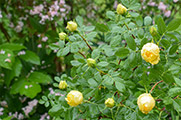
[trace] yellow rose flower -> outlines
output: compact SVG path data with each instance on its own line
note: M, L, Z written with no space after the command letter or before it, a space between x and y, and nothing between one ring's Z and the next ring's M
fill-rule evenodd
M66 89L67 88L67 84L66 81L60 81L59 85L59 89Z
M138 97L137 103L139 108L142 113L146 114L151 111L154 107L155 105L155 101L153 97L150 95L152 94L146 93L142 94Z
M114 105L114 99L112 98L108 98L105 102L106 107L108 107L112 108Z
M73 90L69 92L67 96L67 98L65 98L65 99L70 106L74 106L73 107L78 105L82 103L83 99L83 97L82 93L76 90Z
M142 47L141 54L142 58L147 62L151 63L153 65L158 63L160 59L160 57L159 52L160 52L159 48L156 44L152 43L148 43L146 44Z
M93 67L93 69L96 65L96 61L94 59L90 58L89 58L87 59L87 63L89 67Z
M73 32L73 31L77 30L77 23L72 21L70 21L67 23L67 27L66 27L69 31Z
M60 34L59 32L59 37L61 40L65 40L67 36L67 34L63 32L61 32Z
M121 15L125 15L126 11L127 13L127 8L121 4L118 4L117 7L117 13Z

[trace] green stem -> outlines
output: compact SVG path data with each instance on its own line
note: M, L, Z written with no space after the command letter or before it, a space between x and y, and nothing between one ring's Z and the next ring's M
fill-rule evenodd
M128 106L127 106L123 104L120 105L131 110L134 112L136 112L136 111Z
M112 117L113 120L115 120L115 118L114 118L112 109L110 109Z

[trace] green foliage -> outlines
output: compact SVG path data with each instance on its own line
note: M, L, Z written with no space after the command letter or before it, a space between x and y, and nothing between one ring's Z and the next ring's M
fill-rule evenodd
M181 92L181 78L180 74L181 70L180 58L181 20L179 12L180 6L180 2L166 1L162 1L166 6L165 10L159 7L161 0L155 1L155 5L150 5L149 1L129 0L80 0L71 1L73 0L58 1L54 0L38 1L33 0L27 1L0 0L0 83L0 119L6 120L15 119L30 119L34 120L38 119L42 116L55 120L75 120L80 119L95 120L99 119L104 120L152 120L171 119L176 120L180 118L181 106L180 96ZM141 58L141 50L144 44L153 42L159 46L160 50L160 60L158 64L152 65ZM157 102L152 111L145 115L139 109L137 103L137 99L139 95L146 92L150 92ZM83 93L84 101L79 105L75 107L70 107L65 99L70 90L77 90ZM127 13L121 16L116 13L116 6L119 2L127 8ZM77 31L71 32L66 29L66 25L69 20L76 22L78 26ZM108 98L113 98L115 102L115 106L111 108L105 108L105 100ZM58 89L60 80L67 81L68 87L63 90ZM87 58L95 59L96 63L93 68L87 65ZM150 34L149 30L152 25L157 29L158 33L154 36ZM60 32L64 32L69 36L64 40L60 40L58 36ZM32 107L31 112L26 113L26 108ZM39 100L39 104L30 102ZM164 80L154 87L153 86L161 80ZM24 114L24 118L20 118L20 114Z
M150 119L154 120L161 119L166 119L170 117L165 111L172 113L179 117L180 107L180 100L178 99L180 94L180 61L178 52L180 49L180 43L177 37L180 37L180 33L174 31L181 25L178 19L174 20L167 25L162 17L160 16L153 18L149 16L143 17L137 12L130 12L125 16L118 16L115 11L106 11L106 17L110 19L108 22L92 24L91 26L84 26L84 22L81 16L76 17L76 21L78 24L78 30L70 34L68 39L64 44L64 41L59 41L60 44L55 47L50 45L51 50L59 49L57 56L64 56L69 54L73 54L73 59L70 61L73 67L72 67L70 72L66 74L62 74L61 77L56 76L54 85L57 89L55 89L55 94L49 94L47 98L43 96L39 103L44 104L46 107L51 106L49 113L54 119L94 119L101 118L106 120L111 119L124 119L129 120L136 119L140 120L141 119L145 120ZM160 47L160 60L158 64L152 65L142 60L141 51L143 45L150 42L154 42ZM137 105L137 98L140 94L146 92L151 92L156 101L156 106L151 112L146 115L141 113ZM84 99L83 103L75 107L70 107L65 100L67 93L72 90L77 90L83 93ZM137 11L140 4L133 1L129 3L126 1L122 1L125 6L130 10L133 9ZM155 25L158 30L158 35L153 38L149 32L149 30L153 20L155 20L156 25ZM112 97L116 103L113 108L106 108L104 104L105 100ZM58 83L62 80L66 80L68 87L66 90L58 90ZM97 64L95 68L89 67L86 62L88 58L96 59ZM157 101L161 100L161 102L157 102Z

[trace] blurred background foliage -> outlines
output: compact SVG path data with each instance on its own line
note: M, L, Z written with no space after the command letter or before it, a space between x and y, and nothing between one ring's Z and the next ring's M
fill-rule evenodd
M181 1L177 0L0 0L0 102L0 118L17 119L50 119L47 113L49 108L46 108L42 105L38 104L38 101L42 95L46 95L51 92L53 92L52 79L55 76L63 74L61 73L66 73L70 74L70 70L71 66L70 61L73 57L73 55L69 54L64 57L56 57L56 50L51 50L48 45L52 43L57 43L59 39L57 34L62 31L68 31L65 29L67 21L71 20L75 20L76 16L81 16L84 20L84 24L91 25L96 25L98 22L103 23L109 19L106 15L109 10L115 11L117 4L122 3L128 5L135 1L134 9L138 15L142 15L143 18L147 16L153 17L162 15L167 25L173 18L179 18L181 11L180 9ZM95 41L101 41L103 38L102 34L98 34ZM180 33L181 25L178 30Z

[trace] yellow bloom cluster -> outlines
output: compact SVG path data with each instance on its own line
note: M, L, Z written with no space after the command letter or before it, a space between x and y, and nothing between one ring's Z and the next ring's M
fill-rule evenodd
M160 52L159 48L156 44L152 43L148 43L146 44L142 47L141 54L142 58L147 62L151 63L153 65L158 63L160 59L160 57L159 52Z
M70 31L72 32L77 30L77 23L72 21L70 21L67 23L67 27L66 28Z
M106 107L108 107L112 108L114 105L114 99L112 98L108 98L105 102Z
M117 7L117 13L121 15L125 15L126 11L127 13L127 8L121 4L118 4Z
M82 93L76 90L73 90L69 92L67 96L67 98L65 98L65 99L70 106L74 106L73 107L78 105L82 103L83 99L83 97Z
M137 103L139 108L142 113L146 114L152 110L155 105L155 101L153 97L152 98L151 94L147 93L143 93L145 94L141 94L138 98Z

